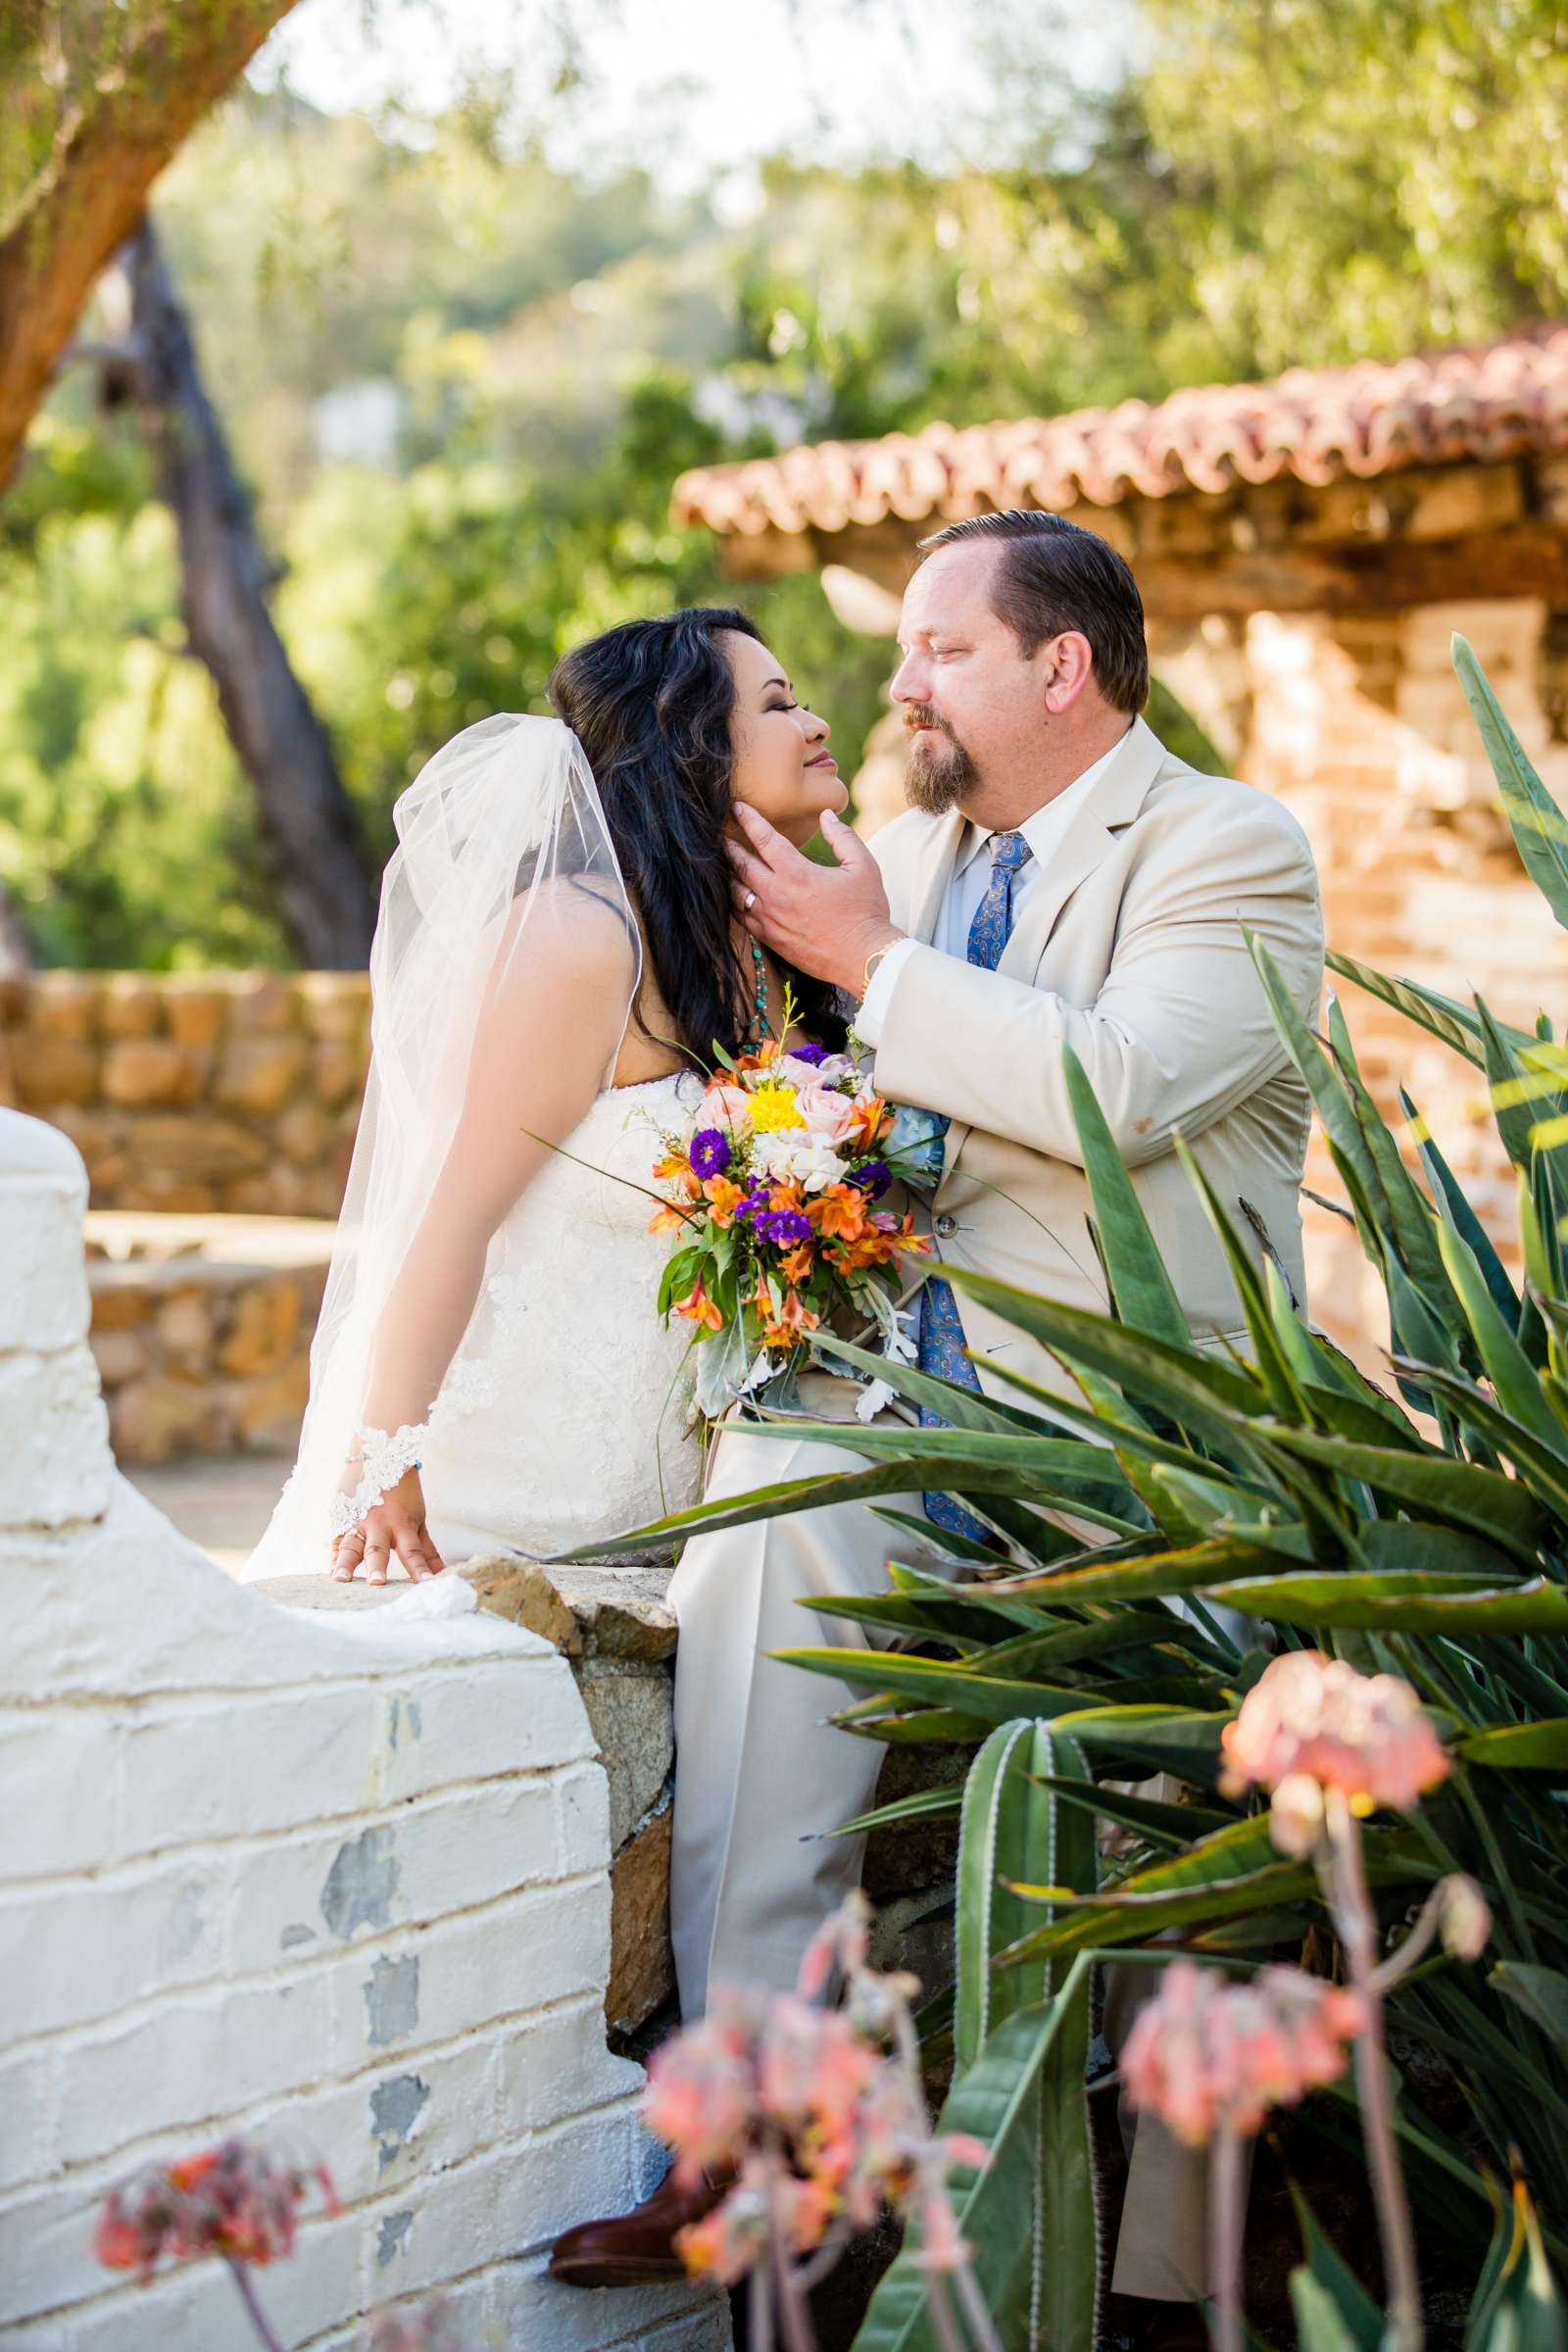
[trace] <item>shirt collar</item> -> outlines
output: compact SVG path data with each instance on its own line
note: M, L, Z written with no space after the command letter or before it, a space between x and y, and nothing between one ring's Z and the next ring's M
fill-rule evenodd
M1065 828L1068 819L1122 749L1127 737L1123 736L1060 792L1017 827L1028 845L1035 859L1043 862L1047 852L1054 849ZM994 829L982 829L968 819L956 860L954 872L962 872L990 843Z

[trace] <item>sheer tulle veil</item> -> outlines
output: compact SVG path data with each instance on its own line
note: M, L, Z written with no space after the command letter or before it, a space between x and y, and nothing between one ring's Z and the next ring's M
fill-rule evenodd
M608 1086L641 975L640 938L593 774L576 736L557 719L499 713L464 730L433 757L395 806L398 845L385 870L370 962L372 1012L368 1081L311 1360L310 1394L297 1464L246 1576L255 1578L322 1568L346 1455L361 1434L379 1317L422 1231L470 1097L476 1041L497 1007L543 986L583 922L618 924L623 934L624 992L593 1030L615 1041L598 1084ZM367 1484L377 1491L412 1460L422 1431L375 1433L382 1453L367 1446ZM483 1281L460 1351L470 1394L485 1357L492 1305ZM424 1414L463 1410L463 1382L423 1401ZM528 1072L516 1071L517 1099L526 1097Z

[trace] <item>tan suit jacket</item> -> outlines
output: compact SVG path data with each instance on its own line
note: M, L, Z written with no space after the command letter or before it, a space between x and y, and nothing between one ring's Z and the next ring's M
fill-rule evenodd
M1242 1313L1223 1254L1173 1146L1183 1136L1255 1250L1241 1200L1258 1213L1298 1298L1304 1303L1298 1197L1309 1124L1309 1100L1274 1026L1242 932L1245 924L1266 942L1305 1018L1318 1021L1324 935L1315 868L1303 832L1280 804L1243 783L1195 772L1138 719L1074 816L1062 841L1024 898L998 971L971 966L929 946L966 820L907 811L871 838L897 925L923 945L897 974L875 1054L879 1092L950 1115L945 1164L932 1208L941 1258L1074 1305L1105 1309L1106 1290L1087 1223L1092 1207L1064 1078L1063 1048L1078 1053L1124 1158L1196 1337L1238 1334ZM970 1347L1060 1392L1069 1384L1040 1345L959 1293ZM980 1365L982 1386L1000 1396L1008 1392Z

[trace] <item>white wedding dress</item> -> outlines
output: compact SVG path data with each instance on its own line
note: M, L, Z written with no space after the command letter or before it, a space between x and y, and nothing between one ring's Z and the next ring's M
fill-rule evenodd
M661 1127L681 1125L703 1090L696 1073L684 1072L603 1092L564 1148L573 1155L551 1158L510 1213L492 1244L486 1281L495 1320L493 1334L477 1361L459 1348L430 1418L420 1474L430 1529L447 1562L505 1547L543 1557L648 1524L698 1500L703 1467L697 1435L688 1425L690 1327L677 1319L666 1330L654 1311L669 1237L647 1232L654 1204L626 1182L651 1189Z
M370 965L372 1015L370 1073L312 1358L311 1392L295 1470L245 1575L258 1580L325 1566L335 1539L357 1526L416 1462L431 1535L448 1563L502 1548L541 1556L589 1546L691 1505L701 1490L701 1446L688 1420L690 1327L656 1312L669 1237L649 1233L662 1131L684 1131L703 1086L692 1069L617 1088L611 1082L641 984L641 938L589 765L575 737L557 720L498 713L441 749L396 805L399 845L386 870Z

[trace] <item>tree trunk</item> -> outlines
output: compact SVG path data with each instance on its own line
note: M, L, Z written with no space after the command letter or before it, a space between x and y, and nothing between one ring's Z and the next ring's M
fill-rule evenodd
M337 769L331 742L293 669L268 609L269 567L245 492L235 472L220 418L202 384L194 342L150 223L141 223L123 257L129 280L132 380L157 471L159 490L176 519L180 549L183 610L190 647L214 677L227 731L252 782L285 925L300 961L312 968L362 968L368 959L376 903L355 815Z
M0 980L19 977L32 970L35 962L31 941L22 917L4 885L0 882Z
M51 150L10 216L0 238L0 491L15 470L25 434L97 277L141 218L152 183L207 111L234 81L295 0L173 0L129 27L123 49L63 107ZM18 85L45 69L41 49L24 37L8 60L0 112L23 94Z

